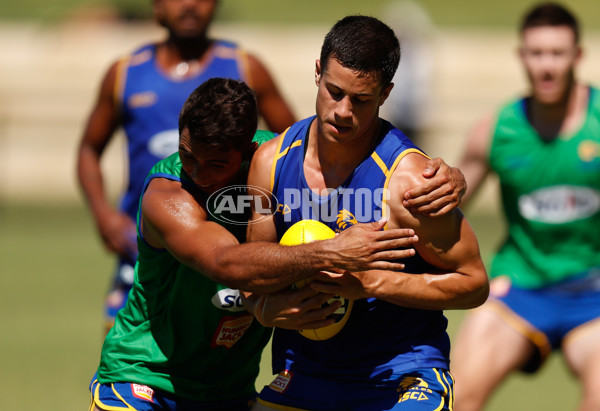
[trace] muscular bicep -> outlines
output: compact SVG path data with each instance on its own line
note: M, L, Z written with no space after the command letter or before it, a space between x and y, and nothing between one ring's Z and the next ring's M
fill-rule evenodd
M215 255L229 247L238 245L238 241L230 232L218 224L207 220L207 215L205 211L191 194L180 187L180 183L164 179L153 179L150 184L142 199L142 234L146 242L154 248L164 248L178 260L182 263L210 277L210 273L216 272L215 266L216 262Z
M445 215L434 218L412 213L402 206L400 194L404 192L407 186L418 184L423 177L419 171L427 159L416 154L404 158L394 174L390 183L390 227L413 228L419 240L415 246L416 251L420 254L423 259L433 266L444 271L460 272L472 261L479 261L479 248L474 234L470 226L459 209L455 209Z
M423 259L438 269L465 274L471 273L474 264L480 269L480 254L477 240L471 227L460 210L456 209L435 221L428 219L421 219L418 232L419 244L415 247Z

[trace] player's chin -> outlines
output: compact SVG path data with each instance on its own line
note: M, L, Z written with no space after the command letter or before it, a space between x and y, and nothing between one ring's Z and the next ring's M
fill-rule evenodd
M535 97L538 102L542 104L549 105L554 105L559 103L564 100L565 96L567 92L567 87L557 83L547 84L542 83L535 86Z
M333 123L328 123L328 128L331 135L339 137L344 136L352 135L354 130L353 127L349 126L345 126Z
M197 41L202 39L205 31L202 27L194 26L180 26L174 29L177 38L181 41Z
M330 124L328 124L325 135L329 139L336 142L341 143L352 141L355 134L353 127L347 127Z

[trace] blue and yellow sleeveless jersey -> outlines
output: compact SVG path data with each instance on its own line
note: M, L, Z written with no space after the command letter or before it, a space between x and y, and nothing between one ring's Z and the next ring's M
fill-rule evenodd
M134 219L137 211L137 205L145 177L155 163L178 150L178 115L185 101L194 89L210 78L219 77L248 81L246 69L246 54L234 44L224 41L215 41L205 67L195 76L179 80L170 77L157 66L155 51L157 46L153 44L146 45L120 61L115 90L115 97L126 135L129 164L128 171L129 182L121 202L121 208Z
M295 331L276 329L273 344L273 369L276 374L284 369L345 380L360 378L371 378L382 384L393 380L406 370L427 367L449 369L449 339L446 332L447 320L441 311L406 308L373 298L356 300L347 324L335 337L324 341L309 340ZM341 186L330 192L328 196L319 196L311 191L304 176L303 163L307 136L313 117L297 122L283 134L272 168L272 192L279 205L275 217L278 239L294 223L302 219L318 219L338 233L359 222L373 222L386 215L386 191L391 175L402 158L410 152L422 153L410 140L388 122L382 120L383 127L380 138L373 152L355 170ZM417 274L425 271L428 266L418 255L406 260L406 271Z

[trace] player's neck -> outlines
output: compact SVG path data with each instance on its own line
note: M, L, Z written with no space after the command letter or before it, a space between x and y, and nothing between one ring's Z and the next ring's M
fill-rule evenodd
M555 104L543 104L537 101L533 98L529 99L528 110L528 116L532 126L536 129L544 141L551 141L555 139L560 135L566 135L573 134L581 125L585 118L589 96L589 91L587 87L581 84L574 82L565 95L565 98Z
M206 52L212 44L212 40L204 36L193 38L177 38L171 35L162 45L166 54L173 60L182 61L200 60L205 56Z
M365 158L369 156L378 138L381 131L381 121L377 121L375 126L370 130L361 138L348 144L330 141L323 137L319 136L316 125L310 134L304 164L305 176L309 185L312 189L337 188L347 179L354 170Z
M195 39L183 39L168 38L165 42L158 45L156 53L158 64L166 73L175 78L181 78L190 77L201 71L209 49L213 41L203 37Z

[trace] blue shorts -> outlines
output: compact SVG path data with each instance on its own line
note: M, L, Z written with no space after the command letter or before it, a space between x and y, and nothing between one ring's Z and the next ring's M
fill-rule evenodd
M395 384L386 386L375 384L373 380L366 380L358 382L353 382L334 380L299 374L294 375L287 371L281 372L269 386L265 386L260 394L258 402L268 407L279 410L287 410L291 408L298 410L345 410L366 411L379 410L414 411L453 410L453 379L448 371L439 369L424 368L407 371Z
M555 285L537 289L522 289L511 285L506 294L491 298L486 306L501 316L507 324L530 340L537 349L536 355L531 360L522 370L526 372L533 372L538 369L553 349L559 349L571 332L591 321L600 318L600 278L590 277L584 277L563 282Z
M249 411L255 402L255 396L215 403L200 402L176 397L169 393L151 388L144 385L132 383L122 383L100 384L95 374L90 385L91 396L90 411L94 409L95 405L104 410L119 410L152 411L160 410L183 411Z

